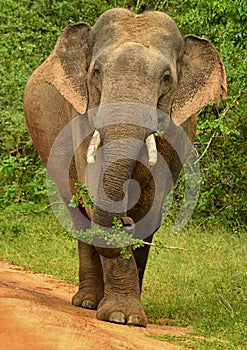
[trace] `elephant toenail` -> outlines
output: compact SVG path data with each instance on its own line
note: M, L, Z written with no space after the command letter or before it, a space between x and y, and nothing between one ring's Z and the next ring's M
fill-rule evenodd
M81 307L89 309L95 309L96 307L95 302L90 300L85 300L81 303Z
M146 326L146 322L143 321L142 318L137 315L130 315L127 322L128 325L142 326L144 327Z
M123 313L121 312L113 312L110 314L109 321L112 322L121 324L125 324L125 317Z

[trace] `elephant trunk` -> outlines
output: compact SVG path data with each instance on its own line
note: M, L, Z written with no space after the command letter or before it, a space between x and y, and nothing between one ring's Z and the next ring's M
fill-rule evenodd
M128 187L128 182L131 178L135 165L137 159L143 146L143 141L145 137L145 131L128 126L124 125L112 126L108 126L106 131L103 129L101 133L102 141L102 149L103 153L102 158L102 164L99 185L95 201L93 220L94 223L104 228L108 228L112 226L113 218L116 217L120 218L126 216L128 201L128 197L127 193Z
M125 224L128 207L128 188L129 180L131 180L134 168L144 144L147 134L146 128L124 123L108 125L99 129L99 132L94 133L96 139L92 140L91 149L92 151L94 143L97 146L99 139L97 139L100 133L101 151L101 165L97 191L94 197L94 207L92 221L92 225L100 227L108 231L112 226L114 217L121 219L123 224L129 232L130 226L133 234L133 225ZM102 248L97 248L100 254L109 257L115 257L119 255L121 249L118 247L114 249L108 249L105 243L99 244Z
M87 153L87 160L89 164L94 163L97 149L100 146L100 159L97 163L97 157L95 166L98 170L97 174L92 174L92 180L95 176L97 184L94 185L94 208L92 216L92 224L107 230L112 227L114 217L121 219L126 218L128 207L128 189L134 170L137 160L139 160L140 154L146 153L148 156L147 166L154 166L157 160L157 153L155 139L152 133L157 129L157 112L155 107L133 103L111 103L113 104L101 105L90 114L90 119L96 130L93 135ZM137 191L134 190L136 197L140 194L140 187L135 183ZM133 193L131 193L131 205L135 201L137 202L139 198L133 199ZM131 189L135 185L132 182ZM115 249L110 249L111 252Z

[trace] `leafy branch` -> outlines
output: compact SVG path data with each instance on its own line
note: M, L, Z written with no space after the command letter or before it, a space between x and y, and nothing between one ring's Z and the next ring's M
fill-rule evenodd
M79 180L79 182L75 183L75 187L77 191L72 197L72 198L69 205L71 207L77 207L81 205L83 207L88 207L93 208L94 206L94 202L92 198L89 193L88 188L86 184L82 184Z
M184 250L184 248L179 247L175 247L164 245L160 242L150 243L143 240L134 238L131 234L125 231L122 222L118 217L114 217L112 222L112 226L109 230L103 229L95 225L95 226L85 231L80 230L80 231L72 230L72 236L78 240L85 242L89 244L97 244L105 245L112 248L117 248L121 247L120 253L122 257L128 259L131 257L131 252L126 248L131 246L133 250L147 245L158 248L177 250ZM84 207L89 207L93 209L94 203L90 195L88 190L87 185L78 182L74 185L77 191L72 197L70 204L71 207L76 207L80 205Z

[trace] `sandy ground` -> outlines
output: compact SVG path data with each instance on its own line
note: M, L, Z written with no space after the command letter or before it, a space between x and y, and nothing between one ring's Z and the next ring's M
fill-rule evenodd
M96 320L96 311L78 308L71 305L70 301L77 288L72 285L61 283L50 276L38 274L21 267L8 264L0 261L0 350L98 350L154 350L176 350L181 347L147 337L149 335L175 334L180 335L190 331L184 328L152 325L148 324L147 328L132 327L113 324Z

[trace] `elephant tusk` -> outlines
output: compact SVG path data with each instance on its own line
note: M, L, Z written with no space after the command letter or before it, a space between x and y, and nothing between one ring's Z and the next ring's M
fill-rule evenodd
M98 130L95 130L93 135L90 141L87 152L87 163L90 164L94 163L95 161L95 156L98 148L100 144L100 134Z
M150 166L154 166L156 164L157 160L157 151L155 138L156 137L152 134L147 137L145 142L146 142L148 153L149 160L148 162Z

